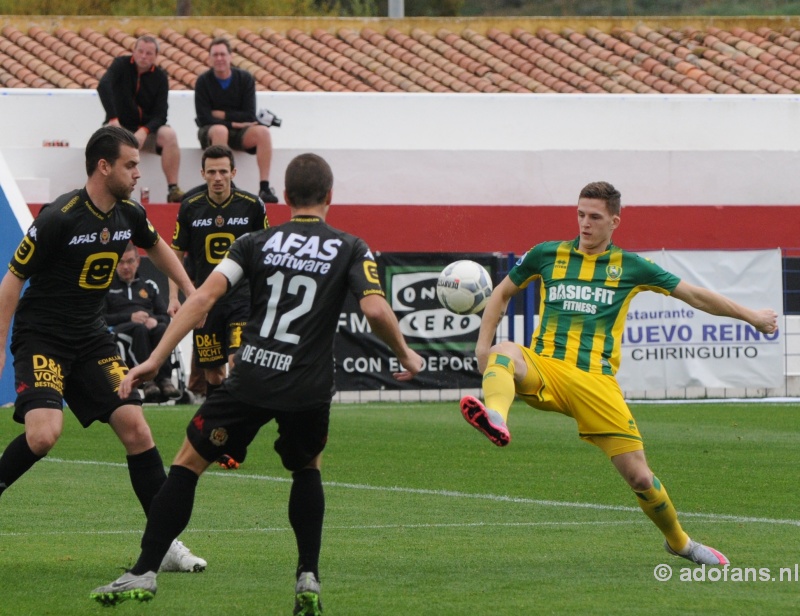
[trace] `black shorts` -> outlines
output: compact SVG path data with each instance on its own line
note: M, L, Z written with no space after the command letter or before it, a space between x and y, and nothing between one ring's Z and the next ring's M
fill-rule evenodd
M228 392L223 381L222 386L213 393L200 407L187 427L187 438L200 455L210 463L226 453L241 463L245 459L248 447L262 426L275 418L278 428L278 437L274 444L275 451L280 455L283 466L290 471L297 471L304 468L324 450L327 441L330 413L330 403L310 411L282 411L250 405L235 398Z
M203 327L194 330L194 352L200 366L205 369L225 365L228 361L228 356L235 353L241 345L241 337L249 312L249 300L236 300L214 305L207 316Z
M14 420L22 424L28 411L39 408L61 409L66 402L83 427L87 427L95 421L107 422L111 414L119 407L126 404L142 405L137 389L125 400L120 399L117 392L121 381L128 371L112 334L103 332L78 345L69 345L27 333L21 336L14 336L13 347L16 397Z
M228 146L233 150L244 151L250 154L256 154L256 148L245 149L243 145L243 139L247 128L228 128ZM208 133L212 125L206 125L198 129L198 137L202 150L208 148L211 144L208 137Z

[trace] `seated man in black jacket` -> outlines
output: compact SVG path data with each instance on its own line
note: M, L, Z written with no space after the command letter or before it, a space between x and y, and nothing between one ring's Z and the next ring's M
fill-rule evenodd
M178 185L180 151L175 130L167 125L169 82L166 72L155 64L158 53L158 42L153 36L145 35L137 39L132 54L116 58L98 83L97 91L106 113L105 124L124 127L134 133L139 143L139 150L154 151L161 156L162 169L168 184L167 201L179 203L184 195Z
M138 275L140 258L136 247L130 242L119 263L105 300L104 315L107 323L119 337L130 344L128 362L131 367L148 358L151 352L160 341L170 319L168 315L166 303L154 281L141 279ZM172 367L169 362L165 362L158 373L155 380L142 384L146 402L155 402L164 399L179 399L181 394L171 380Z
M217 37L211 41L209 48L210 69L198 76L195 86L196 123L199 128L198 138L204 151L211 145L226 145L232 149L255 154L260 180L258 195L265 203L277 203L278 199L269 183L269 178L272 156L272 142L269 128L256 120L256 84L254 78L248 71L232 66L232 56L231 45L225 37Z

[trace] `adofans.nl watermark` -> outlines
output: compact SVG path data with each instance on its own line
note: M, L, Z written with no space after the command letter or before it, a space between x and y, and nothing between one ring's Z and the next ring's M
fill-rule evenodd
M681 582L800 582L800 564L795 564L791 566L778 568L777 570L765 567L733 567L726 565L721 567L701 565L697 567L687 567L675 568L666 564L659 564L654 569L653 574L655 579L660 582L666 582L674 578Z

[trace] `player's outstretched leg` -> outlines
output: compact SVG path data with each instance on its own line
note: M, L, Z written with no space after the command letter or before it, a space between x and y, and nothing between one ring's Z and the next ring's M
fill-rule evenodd
M680 552L673 550L665 540L664 546L667 552L673 555L684 558L698 564L714 566L722 566L731 564L727 557L715 549L690 539L685 548Z
M155 572L150 571L140 575L127 572L110 584L96 588L90 594L90 598L105 606L114 606L127 600L135 600L141 602L147 602L154 598L157 588Z
M496 411L486 408L481 401L474 397L468 395L461 399L460 406L462 414L467 422L481 432L494 444L501 447L507 445L511 440L511 436L505 422L500 414Z
M322 604L320 596L320 585L313 572L302 572L298 578L295 588L295 603L293 613L294 616L321 616L322 612Z

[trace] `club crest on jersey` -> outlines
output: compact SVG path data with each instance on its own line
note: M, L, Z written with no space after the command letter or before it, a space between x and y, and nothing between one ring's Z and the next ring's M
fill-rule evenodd
M224 226L225 222L225 221L222 215L218 215L214 220L214 222L215 226L220 227Z
M607 279L612 280L620 280L622 273L622 267L615 265L608 265L606 268Z
M227 441L229 436L225 428L215 428L211 433L209 439L213 445L218 447L224 445Z
M141 288L138 293L141 298L146 299L147 299L148 295L147 291L145 288Z
M111 234L108 228L104 228L100 234L100 235L99 239L101 244L105 245L109 242L111 238Z

